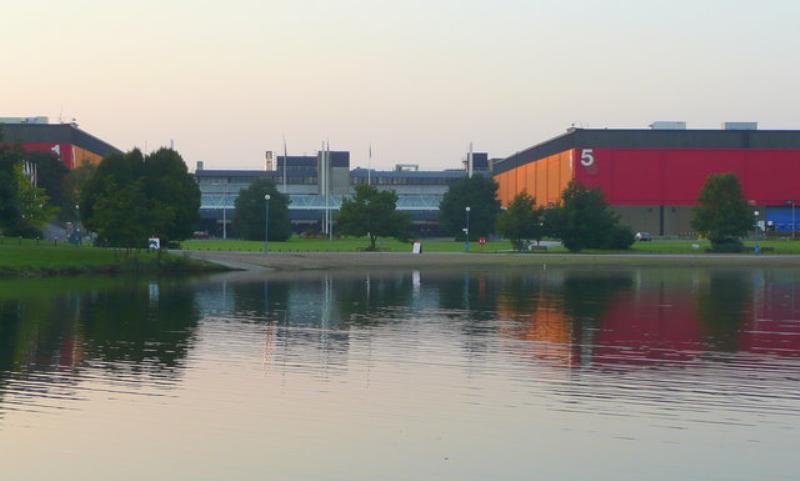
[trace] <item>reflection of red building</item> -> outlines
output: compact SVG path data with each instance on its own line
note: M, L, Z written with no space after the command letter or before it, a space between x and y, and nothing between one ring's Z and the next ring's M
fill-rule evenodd
M580 320L572 320L561 309L562 303L542 300L528 313L515 312L510 304L498 298L498 316L504 320L515 320L524 324L500 330L505 334L518 339L535 343L525 349L526 353L539 358L561 360L564 365L577 365L588 362L599 364L639 364L692 361L699 354L718 351L743 352L784 357L800 357L800 288L793 282L782 284L766 283L763 292L752 286L750 278L740 279L745 287L746 298L729 299L710 289L714 279L704 278L694 288L681 283L650 284L640 288L621 291L607 300L608 304L587 332L583 332Z
M703 330L697 318L697 306L691 293L685 290L672 290L663 288L659 291L626 292L615 298L604 315L600 324L601 328L594 340L595 347L591 350L593 362L611 363L644 362L656 360L669 361L689 360L695 352L704 350Z
M0 125L0 131L2 131L2 144L19 144L27 151L53 152L70 170L85 163L97 164L104 156L119 151L115 147L89 134L72 124L21 123L6 123Z
M552 299L544 295L535 298L536 305L531 312L521 313L515 311L512 301L501 295L498 299L497 309L498 315L502 320L514 322L512 326L504 327L499 330L504 334L522 340L534 343L525 347L524 352L537 358L554 361L561 365L569 366L575 362L574 337L572 322Z

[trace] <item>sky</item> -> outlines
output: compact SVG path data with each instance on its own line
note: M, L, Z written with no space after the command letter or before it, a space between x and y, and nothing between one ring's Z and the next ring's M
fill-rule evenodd
M192 168L199 159L209 168L263 168L264 150L282 151L284 134L290 155L313 154L327 138L333 150L350 150L352 166L366 166L371 142L374 168L390 168L396 163L419 163L423 169L456 168L471 144L494 157L504 157L563 132L571 125L594 128L645 128L655 120L685 120L691 128L718 128L723 121L758 121L761 129L800 128L800 36L797 32L800 2L779 0L746 1L732 0L597 0L391 0L238 0L216 1L0 0L2 23L0 30L0 116L48 115L53 120L75 118L83 129L124 150L174 144Z

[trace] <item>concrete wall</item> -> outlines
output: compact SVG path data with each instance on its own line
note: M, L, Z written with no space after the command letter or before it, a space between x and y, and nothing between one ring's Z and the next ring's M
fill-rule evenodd
M632 228L636 232L648 232L656 236L689 236L694 234L690 224L692 208L691 206L674 206L642 205L638 206L626 205L613 206L613 210L621 216L621 221Z

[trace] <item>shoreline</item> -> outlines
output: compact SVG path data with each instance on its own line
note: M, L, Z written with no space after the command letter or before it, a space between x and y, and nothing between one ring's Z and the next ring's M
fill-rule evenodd
M704 254L564 254L496 253L425 253L417 255L409 253L383 252L275 253L216 251L182 251L184 255L194 259L212 263L233 270L259 271L320 270L343 269L402 268L465 267L501 267L506 268L549 265L561 265L586 267L603 266L611 267L618 266L638 267L651 266L708 267L800 267L800 255Z

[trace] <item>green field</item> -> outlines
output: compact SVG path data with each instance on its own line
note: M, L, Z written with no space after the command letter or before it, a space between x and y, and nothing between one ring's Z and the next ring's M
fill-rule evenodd
M166 272L174 272L202 270L206 265L197 261L166 253L160 255L143 250L137 251L98 248L90 246L77 246L61 243L57 244L41 241L0 238L0 275L10 276L21 275L44 275L89 273Z
M269 249L273 252L353 252L365 250L369 243L366 238L344 238L331 241L319 239L307 239L293 237L285 242L269 242ZM649 242L637 242L629 251L608 251L590 250L583 253L597 254L610 253L653 254L703 254L710 245L708 241L690 240L657 240ZM236 251L241 252L264 251L264 241L222 240L189 240L182 243L181 247L186 250L225 251ZM759 241L748 241L744 244L751 250L757 243L763 248L774 249L763 254L800 254L800 243L787 240L761 240ZM442 240L422 240L425 252L464 252L464 246L462 242ZM475 242L471 243L470 252L511 252L511 244L507 241L493 241L482 247ZM411 252L411 244L397 241L393 239L379 240L378 248L383 251L392 252ZM568 251L561 246L548 248L547 253L564 253Z

